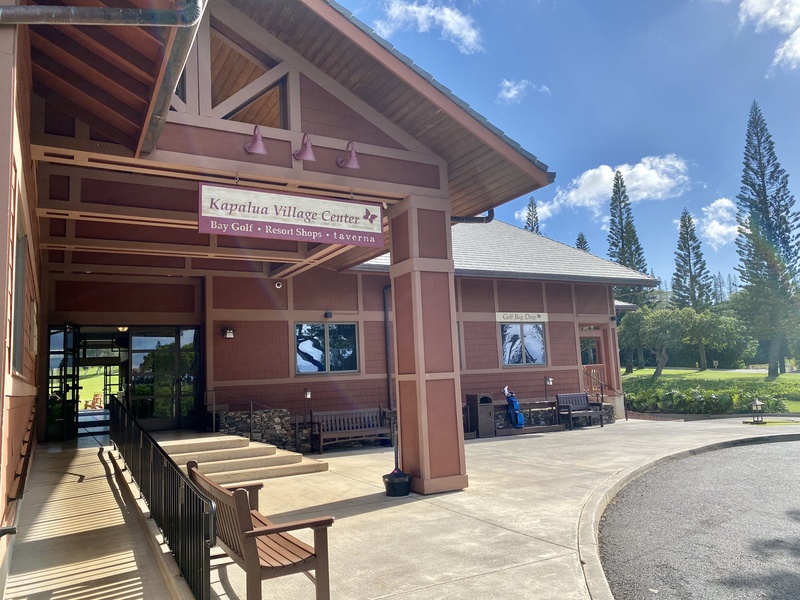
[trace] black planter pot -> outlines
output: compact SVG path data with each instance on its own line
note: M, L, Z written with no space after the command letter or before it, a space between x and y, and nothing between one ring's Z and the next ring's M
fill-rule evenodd
M412 476L405 473L396 468L390 473L383 476L383 480L385 487L387 496L407 496L410 492L410 487Z

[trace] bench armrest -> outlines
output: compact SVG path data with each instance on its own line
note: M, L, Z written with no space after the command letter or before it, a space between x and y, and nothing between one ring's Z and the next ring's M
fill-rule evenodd
M259 506L258 497L258 493L263 487L263 483L259 482L246 484L221 484L220 487L232 492L237 489L244 489L248 495L250 510L258 510Z
M248 531L244 532L245 537L255 537L308 528L316 529L322 527L330 527L334 521L334 516L323 517L296 521L286 523L273 525L265 527L258 527Z

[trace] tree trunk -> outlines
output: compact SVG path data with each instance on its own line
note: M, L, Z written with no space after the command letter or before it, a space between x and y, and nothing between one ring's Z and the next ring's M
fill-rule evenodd
M653 352L656 358L656 369L652 377L653 380L657 379L661 376L662 372L668 361L667 347L663 347L658 350Z
M775 334L770 341L770 346L768 360L768 379L775 379L778 375L778 369L781 352L781 334Z
M706 351L704 343L701 340L698 344L699 359L699 364L700 370L705 370L708 368L707 365Z
M626 350L626 366L625 375L633 374L633 351L629 349L630 350Z
M640 369L644 369L645 365L644 352L642 347L638 347L638 368Z

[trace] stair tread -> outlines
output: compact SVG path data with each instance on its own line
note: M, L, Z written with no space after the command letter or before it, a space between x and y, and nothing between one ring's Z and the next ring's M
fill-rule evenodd
M275 445L252 441L244 437L222 434L193 434L189 432L156 432L154 436L158 442L174 461L184 470L187 460L196 460L202 470L205 464L205 470L214 481L222 484L252 482L271 478L324 471L328 470L328 464L321 460L306 457L299 453L277 448Z
M216 482L225 484L254 482L277 477L326 471L328 470L328 464L324 462L305 458L301 462L284 465L278 465L270 467L236 470L217 473L209 473L209 477Z

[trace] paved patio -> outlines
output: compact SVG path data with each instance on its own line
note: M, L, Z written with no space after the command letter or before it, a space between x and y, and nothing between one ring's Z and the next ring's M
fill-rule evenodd
M597 523L607 503L625 483L653 465L710 448L738 445L755 436L761 441L800 440L800 424L757 427L743 424L741 418L692 422L620 421L611 425L563 432L468 441L465 446L470 485L465 491L428 496L386 497L381 477L394 468L391 448L368 448L325 452L330 471L266 481L260 497L261 511L278 521L328 514L337 517L330 538L332 597L342 599L395 598L409 599L494 598L611 599L596 547ZM28 507L40 511L35 475L46 464L39 456L49 448L40 445L35 458L12 567L8 598L50 598L56 595L24 596L20 574L43 594L48 588L49 571L32 564L33 556L25 551ZM215 599L244 598L244 573L226 557L213 562L212 589ZM108 555L97 557L93 565L114 565L117 553L132 552L127 546L142 533L104 524L102 515L92 519L93 533L109 541ZM313 586L304 576L298 575L265 581L263 587L265 598L314 598ZM86 589L109 576L104 569L84 569L85 560L61 552L61 568L87 580ZM70 597L159 598L143 588L132 595ZM141 585L157 584L157 576L145 575ZM120 502L105 488L102 492L120 509ZM100 477L97 484L112 485L112 479ZM68 504L81 506L78 495ZM132 560L146 560L133 551Z

